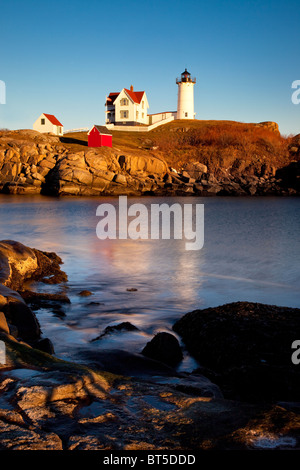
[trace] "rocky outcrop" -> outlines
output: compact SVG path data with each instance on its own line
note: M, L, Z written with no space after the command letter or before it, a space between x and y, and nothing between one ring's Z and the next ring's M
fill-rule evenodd
M168 171L167 163L162 159L153 155L146 156L140 155L120 155L118 151L109 148L89 149L75 153L66 148L59 138L49 135L44 135L34 131L25 130L25 131L0 132L0 191L12 194L31 194L38 193L56 195L71 195L94 196L101 194L138 194L155 189L158 183Z
M10 240L4 240L0 242L0 283L7 287L16 290L20 289L23 285L25 281L37 279L45 283L52 284L68 280L66 274L60 270L60 265L63 260L54 253L42 251L30 248L18 242Z
M1 318L0 330L5 331L11 336L29 344L34 347L48 351L53 351L51 342L41 338L41 330L37 319L34 313L25 302L22 296L22 291L26 282L36 280L47 284L59 283L67 280L66 274L59 268L62 261L55 253L49 253L30 248L20 243L9 240L0 241L0 308ZM26 290L24 297L28 296L28 290ZM40 295L32 293L35 298Z
M7 364L0 366L0 450L177 450L236 449L247 450L271 447L277 449L299 449L297 414L283 406L269 405L260 406L230 401L219 397L207 397L197 388L195 379L187 380L185 385L178 385L178 379L156 377L156 381L131 379L72 363L65 362L10 339L4 333L0 333L0 340L5 344Z
M266 122L261 122L255 125L259 127L263 127L276 133L279 134L279 128L278 123L270 121L264 121Z
M298 401L299 397L297 384L300 378L300 367L292 363L292 344L295 340L300 338L300 309L244 302L237 302L218 307L190 312L176 322L173 328L182 338L189 352L196 358L203 368L202 372L219 385L226 396L231 398L254 401Z
M298 194L300 191L300 161L294 161L287 166L280 169L276 171L276 176L278 179L281 186L281 187L286 188L286 187ZM300 145L299 148L300 150Z
M292 139L289 147L290 161L294 160L289 169L277 166L264 156L254 155L252 162L231 156L229 166L223 165L209 168L200 161L201 157L192 155L189 161L176 170L169 167L163 157L161 152L144 149L124 152L115 148L90 148L82 146L87 150L75 151L66 146L64 140L54 136L41 134L35 131L0 131L0 192L15 194L38 194L88 196L109 195L195 195L199 196L230 195L236 196L247 195L299 195L299 183L296 175L291 176L295 167L297 172L300 146L298 135ZM270 122L256 124L278 133L278 124ZM226 155L226 146L218 153Z

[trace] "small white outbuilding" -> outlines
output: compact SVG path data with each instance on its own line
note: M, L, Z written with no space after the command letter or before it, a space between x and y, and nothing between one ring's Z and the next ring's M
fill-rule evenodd
M56 134L54 135L62 136L63 134L63 126L60 122L54 115L42 113L40 116L34 123L33 125L33 129L42 133L48 133L50 132Z

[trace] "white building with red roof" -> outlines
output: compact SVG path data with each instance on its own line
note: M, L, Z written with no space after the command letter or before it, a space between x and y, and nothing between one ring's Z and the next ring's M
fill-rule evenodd
M39 118L34 122L33 126L33 130L35 130L42 133L54 133L55 135L62 136L63 134L63 126L61 123L54 115L44 113L39 116Z
M129 89L123 88L121 92L110 93L106 100L106 124L123 125L131 126L138 125L148 125L149 121L148 112L149 105L145 91L134 91L133 86Z

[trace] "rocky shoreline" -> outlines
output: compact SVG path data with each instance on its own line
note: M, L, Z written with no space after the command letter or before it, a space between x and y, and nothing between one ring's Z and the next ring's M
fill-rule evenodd
M138 355L124 351L92 354L75 362L67 362L56 358L49 339L43 338L37 318L26 302L69 302L64 287L68 279L60 267L62 261L56 254L43 252L10 240L0 242L0 346L5 348L5 363L0 364L0 450L180 450L211 450L300 449L300 427L298 387L299 381L299 367L290 363L291 342L299 337L299 310L242 302L189 313L177 322L173 327L183 340L185 347L200 363L201 367L191 373L179 373L175 367L181 361L184 351L174 335L164 332L157 334ZM31 280L47 283L58 283L62 291L58 294L39 294L30 290ZM113 327L108 326L95 341L108 334L116 334L123 329L135 329L134 325L124 323Z
M258 162L245 168L242 161L230 168L220 168L210 169L204 164L192 159L181 168L176 169L171 168L160 154L154 151L126 152L116 149L105 148L95 149L87 148L81 151L73 151L60 139L53 135L45 135L28 129L18 131L0 131L0 193L11 194L40 194L56 196L70 195L75 196L114 196L123 195L140 196L144 195L165 196L261 196L267 195L284 196L296 196L300 194L300 168L299 155L300 149L299 136L295 137L290 149L292 162L283 167L276 167L271 163Z

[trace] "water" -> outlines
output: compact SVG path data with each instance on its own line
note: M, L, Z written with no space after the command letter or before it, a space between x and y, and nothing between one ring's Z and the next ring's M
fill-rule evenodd
M68 198L56 199L37 196L22 197L0 195L0 239L14 239L32 247L48 251L54 251L61 256L64 262L63 269L69 274L68 293L72 304L64 308L66 316L59 316L50 309L42 309L37 313L44 335L52 339L58 357L69 358L81 348L120 348L139 353L148 340L158 331L168 331L179 317L191 310L215 306L234 301L252 301L300 308L300 198L294 198L141 198L129 198L128 203L139 202L149 205L153 203L205 203L205 240L203 249L199 251L186 251L184 240L137 240L112 240L100 241L96 235L96 226L99 219L96 215L96 208L100 203L107 202L117 203L117 199L101 198L94 199ZM139 328L139 332L123 332L108 336L94 343L89 341L98 336L106 326L116 324L127 320ZM77 295L83 288L92 291L92 296L83 298ZM193 366L193 361L187 356L181 367L187 369ZM128 292L127 288L137 288L135 292ZM44 290L54 287L44 286Z

